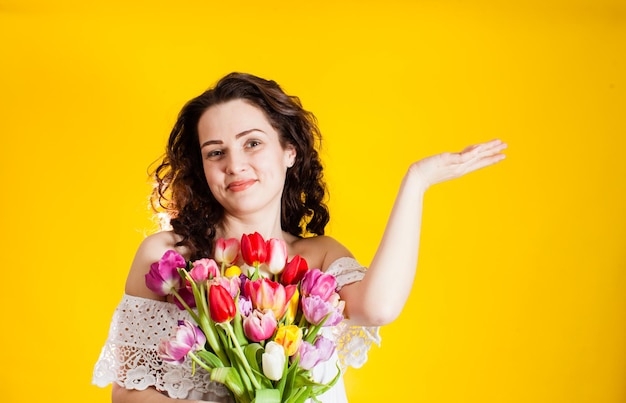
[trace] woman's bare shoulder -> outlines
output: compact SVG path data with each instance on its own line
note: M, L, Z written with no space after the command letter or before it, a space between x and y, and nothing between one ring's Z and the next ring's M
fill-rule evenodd
M141 243L138 248L134 258L126 281L125 290L126 294L152 299L163 300L164 298L154 293L145 286L145 275L149 272L151 264L159 260L167 250L174 249L180 252L179 248L175 246L180 237L171 231L161 231L148 236Z
M294 252L300 255L307 260L309 267L326 270L331 263L342 257L353 257L352 253L341 243L335 239L329 236L322 235L300 239L294 243Z

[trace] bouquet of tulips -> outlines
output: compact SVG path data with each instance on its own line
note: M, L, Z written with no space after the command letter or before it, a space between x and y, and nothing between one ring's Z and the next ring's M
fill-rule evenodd
M162 340L159 346L159 354L162 360L173 364L182 364L185 359L191 359L194 372L197 365L209 372L212 380L226 385L238 403L301 403L310 398L314 400L337 382L341 371L328 383L319 383L314 381L311 371L317 364L329 360L335 349L335 343L321 334L322 327L337 325L343 318L344 302L338 298L336 278L317 269L309 269L306 260L297 255L288 261L285 241L277 239L264 240L259 233L242 236L241 241L234 238L217 240L213 259L205 258L188 262L174 250L167 251L159 261L152 264L146 279L146 286L161 296L171 295L178 306L188 311L194 323L181 320L175 334L170 340ZM235 265L241 258L245 264Z

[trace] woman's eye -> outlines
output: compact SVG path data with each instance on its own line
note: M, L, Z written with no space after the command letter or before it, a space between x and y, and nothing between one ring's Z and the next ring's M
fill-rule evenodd
M212 150L207 153L206 156L207 159L215 159L220 157L224 153L220 150Z
M262 143L260 141L256 140L251 140L247 143L247 147L249 148L253 148L258 146Z

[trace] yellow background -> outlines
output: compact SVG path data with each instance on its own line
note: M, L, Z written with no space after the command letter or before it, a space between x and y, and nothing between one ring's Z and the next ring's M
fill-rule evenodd
M345 243L364 264L370 262L402 175L410 162L437 152L459 150L469 144L497 137L509 142L508 159L496 166L427 191L419 268L411 298L399 320L381 330L383 346L372 350L366 367L348 372L346 382L351 402L489 403L494 402L626 402L626 2L617 0L441 1L152 1L0 0L0 162L3 277L0 388L3 402L108 402L109 390L90 385L92 369L106 336L111 313L121 297L126 273L138 242L156 227L147 210L147 168L160 154L180 106L230 71L244 71L274 79L316 113L325 137L323 152L333 213L328 233Z

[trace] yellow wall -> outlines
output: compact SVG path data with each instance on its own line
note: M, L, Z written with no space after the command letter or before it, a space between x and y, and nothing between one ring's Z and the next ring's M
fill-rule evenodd
M246 71L277 80L318 116L325 138L323 156L327 166L333 216L328 232L346 244L366 264L373 254L402 174L410 162L436 152L458 150L474 142L500 137L511 145L505 163L429 190L426 201L419 269L414 291L400 320L382 329L383 345L373 350L365 368L349 371L346 380L352 402L494 403L499 402L626 402L626 4L621 0L471 1L284 1L278 2L146 1L99 0L89 1L0 0L0 159L3 274L0 388L3 402L108 402L109 390L90 386L91 372L107 333L110 316L121 295L126 272L139 241L155 228L146 208L146 169L159 153L180 106L231 70Z

